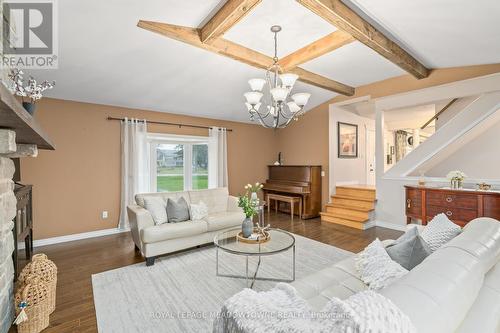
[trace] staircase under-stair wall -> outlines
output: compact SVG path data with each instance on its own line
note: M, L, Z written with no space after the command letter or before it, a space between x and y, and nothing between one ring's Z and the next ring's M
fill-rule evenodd
M321 212L321 220L325 222L342 225L358 229L364 230L372 226L370 222L374 211L376 199L376 192L375 187L367 185L347 185L343 186L336 186L336 194L331 196L331 202L326 205L325 212Z

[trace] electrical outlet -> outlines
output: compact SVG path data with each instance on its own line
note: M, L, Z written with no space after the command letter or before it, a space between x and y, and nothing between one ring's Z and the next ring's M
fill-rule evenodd
M325 175L325 171L321 171L321 177L324 177Z
M107 219L108 217L108 211L102 211L102 215L101 213L102 219Z

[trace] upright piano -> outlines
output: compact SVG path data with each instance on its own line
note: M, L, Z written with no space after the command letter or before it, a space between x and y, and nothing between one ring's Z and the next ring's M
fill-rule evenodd
M302 210L304 219L318 217L321 209L321 166L314 166L306 165L302 166L296 165L288 165L284 166L268 165L269 176L263 187L264 197L269 193L274 193L284 195L302 197ZM278 208L282 211L290 211L290 207L282 205Z

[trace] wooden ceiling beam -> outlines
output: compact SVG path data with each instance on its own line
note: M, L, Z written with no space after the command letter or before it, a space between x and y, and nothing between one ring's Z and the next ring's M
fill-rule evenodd
M354 41L354 37L340 30L337 30L292 53L279 60L279 64L285 71L318 57L335 50Z
M397 44L392 41L369 23L339 0L296 0L301 4L333 25L349 34L384 57L409 73L418 79L426 78L431 71L427 68Z
M163 23L140 20L136 26L144 29L191 45L211 52L216 53L258 68L267 69L273 64L273 58L261 53L232 42L221 38L214 39L210 44L203 43L200 38L199 29ZM319 87L345 95L350 96L354 95L354 88L336 81L323 77L300 68L296 67L289 71L299 75L299 80L312 85Z
M246 15L249 13L251 9L261 2L261 0L228 0L223 6L200 30L200 38L203 43L210 43L214 40L220 37Z

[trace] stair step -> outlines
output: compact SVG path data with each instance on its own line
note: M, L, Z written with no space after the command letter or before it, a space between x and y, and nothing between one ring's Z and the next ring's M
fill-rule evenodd
M369 217L367 216L360 217L349 213L344 213L332 212L334 213L328 212L321 212L321 215L329 216L339 218L357 222L365 222L369 220Z
M369 219L369 212L371 211L367 210L363 211L354 209L347 207L348 208L334 206L330 205L326 205L326 213L328 213L338 217L346 217L356 221L364 219Z
M355 198L348 196L335 195L331 197L332 200L332 204L338 204L343 206L356 207L360 208L361 209L374 209L375 200L369 200L365 199Z
M358 186L337 186L336 189L336 193L337 195L348 196L355 198L357 198L369 200L374 200L376 197L376 190L370 187Z
M337 217L329 215L330 214L321 213L321 221L324 222L336 224L354 228L362 230L366 230L365 222L354 221L347 219Z
M336 202L331 202L333 203L327 203L326 206L327 207L343 208L344 209L354 210L364 212L368 212L368 213L374 210L375 209L371 208L360 207L357 205L348 205L340 204Z

